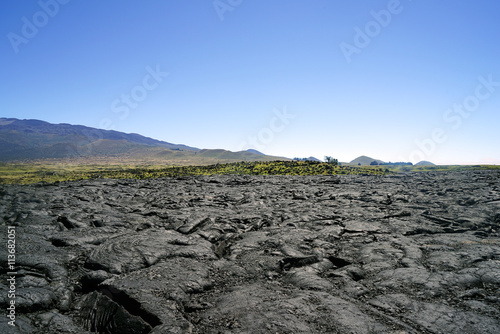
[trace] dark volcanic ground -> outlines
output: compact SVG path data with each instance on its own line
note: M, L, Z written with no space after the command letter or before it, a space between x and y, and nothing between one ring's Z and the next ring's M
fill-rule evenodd
M328 176L306 177L269 176L221 176L142 180L91 180L50 185L4 186L0 187L2 227L0 303L5 312L9 301L6 270L7 225L16 226L16 329L9 326L5 315L0 322L0 333L83 333L87 332L124 333L500 333L500 174L497 170L471 172L427 173L386 176Z

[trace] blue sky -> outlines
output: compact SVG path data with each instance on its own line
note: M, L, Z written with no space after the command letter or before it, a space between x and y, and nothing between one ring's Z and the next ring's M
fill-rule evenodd
M300 0L111 1L42 0L38 1L3 1L0 5L0 55L0 116L84 125L140 134L162 140L203 148L222 148L234 151L253 148L268 154L290 157L332 156L346 162L363 154L387 161L410 161L429 160L439 164L500 163L500 19L500 2L495 0L477 1L435 1L427 0L355 1Z

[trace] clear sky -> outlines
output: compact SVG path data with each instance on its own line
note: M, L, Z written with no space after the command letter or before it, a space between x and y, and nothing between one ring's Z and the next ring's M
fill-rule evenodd
M500 163L500 1L413 0L389 1L281 0L128 1L124 0L94 1L60 0L10 1L0 3L0 116L43 120L53 123L70 123L140 134L160 140L203 148L222 148L234 151L253 148L268 154L290 157L331 156L345 162L364 154L386 161L411 161L428 160L439 164Z

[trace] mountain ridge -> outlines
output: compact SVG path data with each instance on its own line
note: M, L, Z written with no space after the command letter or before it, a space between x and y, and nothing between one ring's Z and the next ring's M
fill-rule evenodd
M135 133L125 133L113 130L104 130L81 125L75 125L64 123L55 124L35 119L0 118L0 162L53 159L107 158L119 158L135 160L189 164L202 163L241 161L253 161L288 160L287 158L268 156L253 150L234 152L219 149L215 150L197 148L181 144L175 144L158 140Z
M186 149L199 150L198 148L180 144L175 144L158 140L135 133L126 133L113 130L107 130L94 128L82 125L74 125L66 123L55 124L40 120L32 119L0 118L0 133L5 132L2 130L21 130L25 132L32 133L67 135L82 135L86 137L90 140L99 139L111 139L115 140L124 139L133 142L153 146L160 146L172 148L182 148Z

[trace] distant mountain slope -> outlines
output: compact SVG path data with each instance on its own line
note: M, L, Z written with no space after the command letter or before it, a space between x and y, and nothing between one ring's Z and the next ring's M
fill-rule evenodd
M431 162L427 161L421 161L417 163L416 162L415 166L435 166L435 164Z
M134 133L130 134L111 130L104 130L78 125L72 125L64 123L58 124L53 124L38 120L22 120L11 118L0 118L0 139L4 143L10 143L15 145L19 148L45 147L55 144L71 141L75 144L77 139L88 143L98 140L124 140L131 143L172 148L199 150L196 148L183 145L179 145L157 140Z
M270 157L258 152L247 151L233 152L222 150L201 150L197 148L184 145L171 143L157 140L137 134L129 134L111 130L103 130L79 125L61 124L53 124L38 120L21 120L13 118L0 118L0 161L32 160L49 159L68 159L98 157L151 160L158 162L185 163L189 164L221 161L225 162L232 161L253 161L260 160L265 161L274 160L278 157Z
M361 156L351 161L350 164L352 164L359 165L357 164L364 165L370 165L373 161L377 161L377 163L385 163L381 160L375 159L365 156Z
M254 153L262 155L264 155L263 153L257 150L253 149L249 149L245 151L249 152Z

